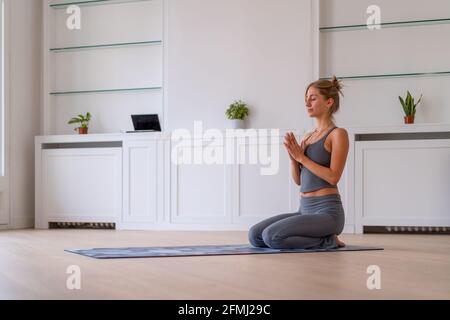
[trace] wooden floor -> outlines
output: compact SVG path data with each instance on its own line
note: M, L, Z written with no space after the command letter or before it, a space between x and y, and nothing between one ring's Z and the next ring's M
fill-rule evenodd
M246 232L115 231L109 230L20 230L16 231L0 231L0 299L234 299L450 299L450 235L342 235L343 240L348 244L361 245L384 246L384 251L225 256L152 258L100 260L69 253L62 251L69 248L151 246L225 244L247 243ZM66 286L67 268L72 264L81 268L81 290L68 290ZM381 289L368 290L366 283L368 278L367 267L371 265L378 265L381 271Z

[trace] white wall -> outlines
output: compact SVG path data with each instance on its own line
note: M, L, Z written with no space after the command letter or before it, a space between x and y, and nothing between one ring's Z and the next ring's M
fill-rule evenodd
M10 148L9 152L10 170L7 174L10 179L10 206L11 218L10 225L15 228L30 227L34 226L34 137L40 134L40 120L41 62L41 31L42 15L41 10L42 4L40 0L9 0L10 27L5 31L9 33L9 76L9 107Z
M248 126L254 128L300 128L310 123L304 109L304 89L312 79L311 27L311 0L169 0L167 9L168 25L166 32L167 66L166 79L169 129L184 128L193 128L193 121L202 120L206 128L225 128L228 124L224 113L229 104L236 99L242 99L250 105L250 116Z

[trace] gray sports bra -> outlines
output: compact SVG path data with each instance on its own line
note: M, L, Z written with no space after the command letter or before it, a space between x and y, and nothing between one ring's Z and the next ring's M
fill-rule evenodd
M337 127L333 127L319 140L305 147L305 155L312 160L320 165L327 167L330 167L331 158L331 154L324 147L324 143L328 135ZM301 167L301 185L300 192L309 192L318 190L324 188L337 188L337 186L331 184L317 176L305 167Z

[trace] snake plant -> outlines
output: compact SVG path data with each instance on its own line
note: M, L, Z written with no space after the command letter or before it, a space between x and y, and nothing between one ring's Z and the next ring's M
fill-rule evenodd
M407 91L407 94L406 99L403 99L403 98L399 96L399 99L404 111L406 116L414 116L416 112L416 107L420 102L422 98L422 94L416 104L414 101L414 99L409 91Z

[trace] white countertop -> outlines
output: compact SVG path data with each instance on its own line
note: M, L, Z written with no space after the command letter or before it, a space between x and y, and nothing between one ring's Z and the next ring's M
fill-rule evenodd
M55 135L39 136L35 136L35 143L59 143L82 142L108 142L115 141L138 140L161 140L170 139L170 133L164 132L146 132L142 133L106 133L84 134Z
M383 133L398 133L431 132L450 132L450 124L440 123L430 123L428 124L404 124L400 125L372 126L351 126L347 127L343 126L349 133L358 134Z
M80 135L81 134L59 135L35 136L35 143L48 143L95 142L141 140L167 140L171 138L173 132L146 132L142 133L107 133ZM341 126L347 130L349 134L366 134L387 133L442 132L450 132L450 124L440 123L432 123L428 124L410 124L379 126ZM249 129L249 133L265 133L270 136L272 130L276 130L276 128L268 129L260 128ZM296 129L279 129L278 135L283 136L287 131L292 131L298 134L303 134L306 130ZM216 129L226 137L227 129ZM211 129L203 129L203 134ZM191 133L195 139L193 132Z

